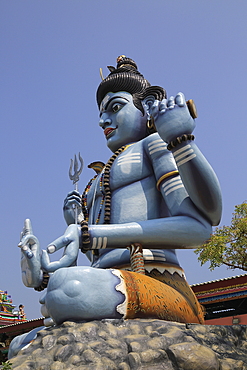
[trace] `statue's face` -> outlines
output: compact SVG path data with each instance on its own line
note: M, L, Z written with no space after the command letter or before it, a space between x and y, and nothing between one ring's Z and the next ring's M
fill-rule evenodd
M146 136L146 123L147 119L146 114L142 117L142 112L134 106L132 95L126 92L119 92L113 93L109 92L103 99L100 106L100 119L99 124L104 131L107 142L107 146L114 152L122 146L128 144L141 140Z

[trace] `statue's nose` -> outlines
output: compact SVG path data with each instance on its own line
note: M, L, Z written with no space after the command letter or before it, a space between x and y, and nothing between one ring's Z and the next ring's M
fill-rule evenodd
M103 128L104 129L112 123L110 122L112 122L110 118L104 117L102 116L104 115L102 115L99 122L99 126Z

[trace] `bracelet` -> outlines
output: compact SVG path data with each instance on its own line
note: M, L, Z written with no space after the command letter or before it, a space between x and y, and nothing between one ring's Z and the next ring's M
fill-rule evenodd
M195 138L195 136L191 134L184 134L180 137L177 137L176 139L172 141L167 145L167 149L170 150L171 150L177 146L177 145L182 143L183 142L190 140L193 141Z
M45 272L43 272L43 279L40 285L40 286L34 288L34 290L38 291L42 291L43 290L47 287L49 280L49 274Z
M90 248L90 242L88 226L88 222L84 220L81 223L81 231L82 243L81 252L83 253L87 252Z

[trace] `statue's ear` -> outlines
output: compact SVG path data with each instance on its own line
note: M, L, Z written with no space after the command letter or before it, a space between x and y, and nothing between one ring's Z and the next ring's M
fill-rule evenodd
M145 112L151 115L152 108L155 101L156 100L154 96L153 95L149 95L145 97L142 101L142 102Z

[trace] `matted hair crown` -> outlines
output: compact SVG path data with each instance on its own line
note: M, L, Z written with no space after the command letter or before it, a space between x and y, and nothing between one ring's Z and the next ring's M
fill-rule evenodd
M141 94L145 91L147 87L151 86L151 85L138 70L137 64L131 59L123 55L122 55L117 58L117 67L108 66L110 73L100 84L97 90L96 97L98 105L99 106L105 95L109 92L125 91L131 94Z

